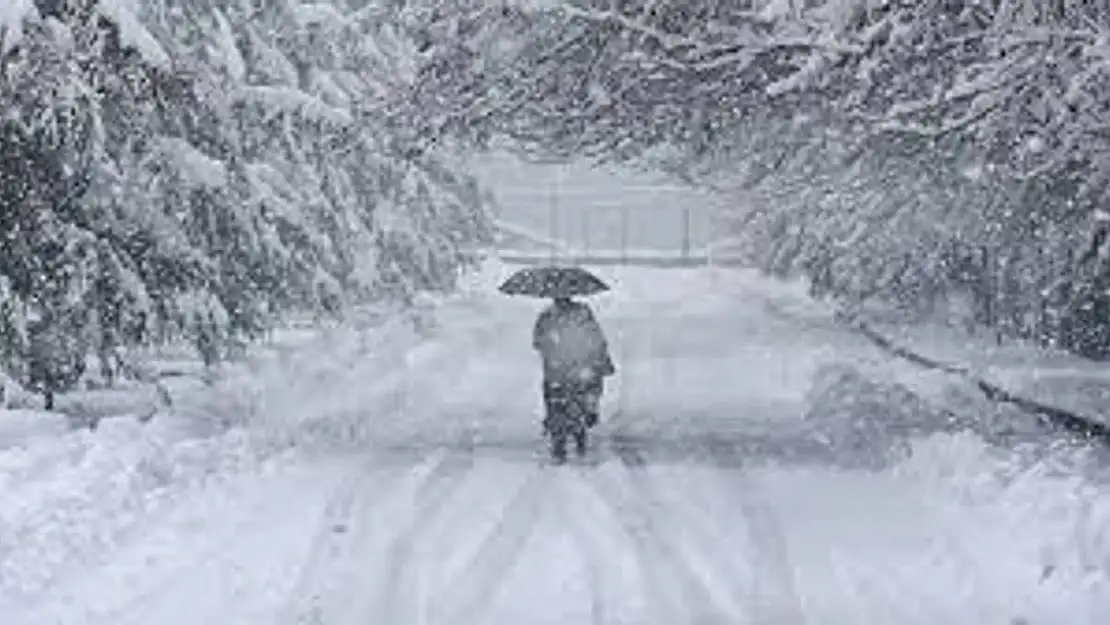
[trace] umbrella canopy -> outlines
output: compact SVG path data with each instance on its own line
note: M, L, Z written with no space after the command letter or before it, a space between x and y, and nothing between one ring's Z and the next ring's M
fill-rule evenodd
M543 266L526 268L519 270L507 279L499 288L500 292L510 295L522 295L543 298L586 296L609 290L609 286L596 276L580 267Z

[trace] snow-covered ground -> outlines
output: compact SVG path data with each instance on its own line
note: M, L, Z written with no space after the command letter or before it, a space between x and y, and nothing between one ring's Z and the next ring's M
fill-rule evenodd
M1110 424L1110 370L1104 362L1095 362L1064 351L1047 348L1031 341L1009 338L998 341L993 331L975 326L965 317L954 322L946 315L913 323L899 323L896 316L868 313L861 316L873 327L898 344L935 361L964 370L969 374L1019 396L1070 411L1090 421Z
M206 398L144 428L123 419L97 432L40 437L0 455L0 615L5 625L252 624L674 623L856 624L1101 623L1110 611L1110 486L1078 475L1077 453L1045 445L991 446L975 433L948 432L941 410L973 412L981 406L959 402L958 380L929 376L897 363L809 308L795 290L737 270L600 268L614 289L596 298L596 309L612 340L618 373L605 398L605 416L589 459L559 468L546 463L539 435L538 367L528 341L537 302L499 297L494 287L511 269L492 265L460 295L437 304L423 323L335 329L252 375L227 380Z
M224 386L237 384L232 381L251 377L259 368L280 360L293 351L310 342L325 329L296 318L274 329L265 340L250 347L211 368L206 368L192 346L176 344L128 352L128 364L141 374L142 380L119 379L109 386L98 375L98 362L90 358L88 372L75 389L58 394L54 411L45 411L42 396L23 389L9 379L0 376L0 450L22 446L36 438L62 436L75 429L86 428L107 419L130 419L143 421L173 413L178 402L187 405L197 397L207 393L209 381L224 380ZM364 316L381 316L385 314L361 311Z

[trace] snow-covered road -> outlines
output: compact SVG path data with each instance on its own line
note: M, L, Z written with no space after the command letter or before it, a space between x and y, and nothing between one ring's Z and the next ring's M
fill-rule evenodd
M277 369L230 404L254 416L232 431L195 440L178 428L105 431L98 440L35 442L51 451L0 452L0 470L21 471L22 480L0 510L0 622L9 625L512 624L921 624L1102 623L1110 612L1110 489L988 445L974 435L937 433L908 437L861 435L850 416L814 400L831 397L820 387L847 370L891 373L897 366L821 317L783 313L795 301L787 290L738 272L612 269L601 271L615 286L596 306L614 345L619 374L605 397L605 417L589 459L557 468L545 462L538 426L538 370L528 339L537 304L475 293L443 305L425 340L350 335ZM35 482L35 476L75 476L87 458L140 444L158 449L114 471L103 462L75 488ZM136 486L135 472L180 473L181 469L150 469L154 458L220 465L177 489L165 475L153 486ZM117 501L150 500L156 490L160 504L119 509ZM76 468L41 471L41 457ZM65 523L99 528L97 541L77 540L89 532ZM96 507L97 493L112 493L113 507ZM68 502L64 517L48 511L54 500ZM491 290L501 274L475 278Z

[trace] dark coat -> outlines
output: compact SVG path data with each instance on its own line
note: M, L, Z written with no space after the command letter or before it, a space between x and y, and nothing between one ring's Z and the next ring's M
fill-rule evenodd
M599 378L615 372L604 333L588 305L572 301L564 304L556 303L544 310L538 317L533 330L533 347L542 355L545 381L558 383L565 382L583 381L583 374L588 378Z

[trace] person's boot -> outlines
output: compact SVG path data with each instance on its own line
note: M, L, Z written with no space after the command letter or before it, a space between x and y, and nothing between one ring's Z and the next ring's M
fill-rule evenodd
M567 458L567 438L565 434L558 434L553 437L551 451L553 460L557 464L564 464Z

